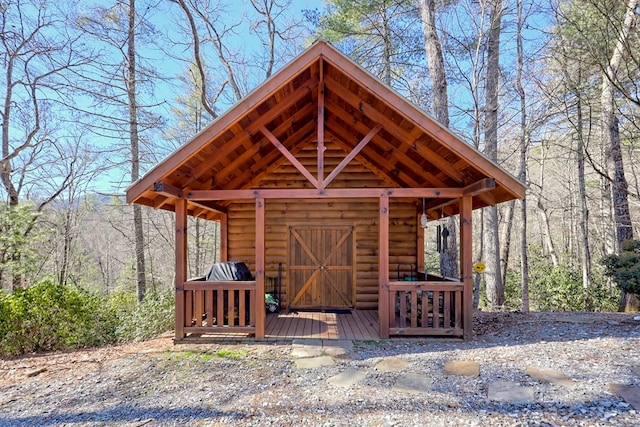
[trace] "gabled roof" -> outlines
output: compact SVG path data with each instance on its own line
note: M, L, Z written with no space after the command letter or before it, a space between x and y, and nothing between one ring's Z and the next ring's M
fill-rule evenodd
M324 41L318 41L309 48L141 178L126 190L127 201L174 211L174 197L153 185L158 183L177 192L197 190L232 190L260 188L262 181L284 164L296 163L291 158L318 145L342 151L349 161L365 167L379 179L379 183L365 185L395 188L466 188L489 178L495 180L495 187L474 197L473 207L477 208L523 197L526 189L522 183L441 125ZM194 215L199 209L218 208L220 204L198 202L189 205L189 212ZM450 200L434 198L428 201L428 209L441 209ZM323 180L340 165L324 165ZM457 206L453 203L446 214L456 214Z

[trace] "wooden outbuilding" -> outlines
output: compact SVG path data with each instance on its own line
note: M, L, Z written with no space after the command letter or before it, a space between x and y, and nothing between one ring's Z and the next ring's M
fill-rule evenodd
M318 41L127 189L127 201L176 212L175 243L176 341L218 334L240 334L261 339L275 335L267 330L265 283L278 275L280 265L282 281L281 304L283 312L330 311L361 314L377 319L376 330L380 338L401 335L444 335L470 338L472 330L472 210L522 197L526 189L522 183L327 43ZM220 259L247 263L256 280L226 282L194 281L187 278L187 215L219 221L221 232ZM420 220L424 211L432 221L443 216L460 215L460 277L442 278L424 273L424 235Z

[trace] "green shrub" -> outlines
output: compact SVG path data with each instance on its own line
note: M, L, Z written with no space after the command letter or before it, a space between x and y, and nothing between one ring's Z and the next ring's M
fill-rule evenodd
M616 311L618 306L619 294L616 289L608 285L607 280L603 277L601 269L596 266L592 267L592 287L587 291L583 286L581 269L562 264L555 267L542 253L539 247L530 247L529 285L530 309L540 311L584 311L588 309L594 311ZM519 270L509 270L505 284L505 294L507 307L516 309L521 307L522 283L521 275Z
M119 301L117 302L111 301L115 306L114 310L119 313L120 323L118 327L117 333L119 341L137 341L147 339L172 329L174 325L175 313L175 297L173 291L166 291L162 293L148 293L141 304L135 304L135 294L131 293L129 297L121 294L116 297ZM133 298L132 301L127 298Z
M103 345L118 342L147 339L171 329L174 323L174 295L171 290L160 294L149 293L142 304L137 303L136 294L132 292L120 292L107 297L96 294L74 286L63 286L48 279L31 287L20 288L11 293L0 291L0 355L11 355Z
M116 341L116 317L103 305L100 297L73 286L63 286L48 280L27 288L20 288L9 294L3 294L0 303L0 312L2 316L0 323L0 353L8 355L102 345Z

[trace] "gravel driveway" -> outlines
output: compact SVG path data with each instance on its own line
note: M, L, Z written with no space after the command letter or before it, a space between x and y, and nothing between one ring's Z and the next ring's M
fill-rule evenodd
M344 343L342 351L328 351L336 345L329 342L320 343L319 353L307 355L325 362L319 367L304 367L299 343L188 344L173 346L170 333L150 341L104 348L38 355L0 360L0 426L171 426L266 425L283 426L314 425L325 426L457 426L466 425L507 426L640 426L640 323L633 315L580 313L477 313L473 341L406 339ZM444 369L452 361L478 367L476 371L452 373ZM550 379L534 375L540 371L551 374Z

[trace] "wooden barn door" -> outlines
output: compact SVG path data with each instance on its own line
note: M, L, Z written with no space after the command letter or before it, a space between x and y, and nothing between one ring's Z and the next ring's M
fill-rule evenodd
M350 225L305 225L289 226L288 249L289 253L288 272L288 293L291 297L288 307L296 309L344 309L353 308L354 304L355 264L354 255L354 227Z

